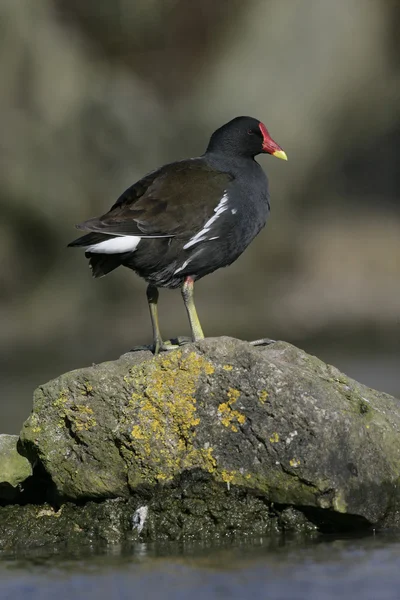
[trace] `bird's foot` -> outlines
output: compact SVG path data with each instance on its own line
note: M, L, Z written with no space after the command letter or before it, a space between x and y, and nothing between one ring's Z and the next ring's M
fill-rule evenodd
M192 338L187 336L179 336L168 341L163 343L167 345L168 346L169 345L173 347L179 347L193 342Z
M266 346L272 344L276 342L277 341L269 338L262 338L252 341L248 342L253 346Z
M134 346L129 352L145 351L149 351L156 355L161 352L166 352L170 351L175 350L184 345L192 342L192 338L185 336L179 336L170 340L162 341L147 345L142 345Z
M166 352L178 349L179 348L184 345L192 342L192 338L185 336L179 336L162 342L158 345L153 345L153 354L157 354L160 352Z

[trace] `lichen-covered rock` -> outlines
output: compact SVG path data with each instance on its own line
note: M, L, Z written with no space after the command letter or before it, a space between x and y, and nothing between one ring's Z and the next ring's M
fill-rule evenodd
M309 514L314 511L320 521L335 516L376 524L391 523L400 507L400 407L396 399L365 387L348 378L332 367L288 344L279 342L264 348L255 348L244 342L228 338L205 340L156 357L147 352L129 353L118 360L65 374L35 391L33 412L21 431L21 441L29 457L40 462L51 478L59 498L76 499L127 497L144 488L149 492L171 484L184 472L201 470L218 483L265 497L269 502L297 507Z
M32 473L32 467L28 460L18 452L17 448L18 436L5 434L0 434L0 501L12 501L20 492L20 484L26 480Z

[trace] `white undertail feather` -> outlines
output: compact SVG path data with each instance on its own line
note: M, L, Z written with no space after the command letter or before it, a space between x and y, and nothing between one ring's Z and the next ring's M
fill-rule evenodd
M222 213L228 209L228 200L229 200L227 192L225 191L223 196L214 211L215 214L206 222L202 230L190 239L188 243L183 246L183 249L187 249L199 242L207 240L207 234L210 230L213 224L219 217Z
M85 252L104 254L117 254L126 252L130 252L135 251L142 237L136 236L121 236L119 237L114 237L103 241L96 244L91 245L85 248Z

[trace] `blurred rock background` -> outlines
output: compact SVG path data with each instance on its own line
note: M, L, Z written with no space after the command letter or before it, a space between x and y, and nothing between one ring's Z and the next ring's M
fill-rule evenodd
M122 191L148 171L170 161L203 153L211 131L235 116L245 114L262 119L290 157L288 163L262 156L258 160L269 173L273 211L267 227L234 266L214 274L197 284L197 306L207 336L227 334L246 339L264 336L286 339L333 363L364 382L392 393L400 393L400 36L400 3L392 0L145 0L2 0L0 7L0 213L0 432L17 432L30 409L33 387L66 370L117 357L133 345L151 341L144 282L122 268L103 279L94 281L81 251L66 250L66 244L77 235L74 224L105 211ZM162 331L166 337L189 332L179 292L163 291L160 304Z

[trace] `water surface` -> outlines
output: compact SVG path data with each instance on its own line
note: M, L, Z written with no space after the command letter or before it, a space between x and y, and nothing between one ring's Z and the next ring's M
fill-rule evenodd
M66 552L39 550L22 556L0 555L0 600L69 600L73 598L89 600L162 599L214 600L219 599L327 600L339 598L343 600L398 600L400 596L400 533L372 533L366 537L345 539L320 538L317 542L302 542L291 540L271 543L263 539L223 542L210 545L199 543L136 544L132 546L113 546L103 549L88 548Z

